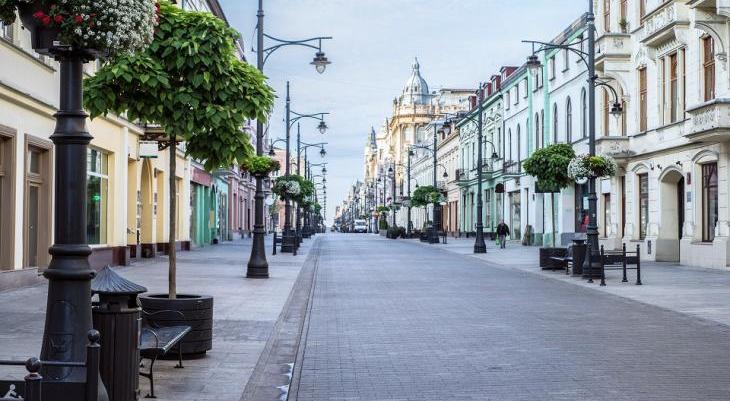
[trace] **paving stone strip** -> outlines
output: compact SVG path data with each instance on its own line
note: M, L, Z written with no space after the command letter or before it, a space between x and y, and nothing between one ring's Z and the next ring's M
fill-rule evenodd
M305 262L302 267L292 290L268 340L264 349L244 390L241 401L256 401L289 400L296 399L296 386L299 376L302 368L295 362L302 359L304 348L299 344L306 344L306 334L308 326L308 319L315 279L319 262L319 243L322 236L317 236ZM294 389L293 399L290 389Z

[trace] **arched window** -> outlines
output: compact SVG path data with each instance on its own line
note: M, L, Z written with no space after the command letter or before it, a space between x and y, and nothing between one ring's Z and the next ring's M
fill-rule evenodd
M583 138L588 137L587 130L587 106L586 91L583 87L581 95L581 134Z
M559 128L558 119L558 110L557 103L554 103L553 108L553 143L558 143L558 126Z
M540 133L541 138L544 143L545 137L544 133L545 129L545 112L546 111L542 110L540 112L540 118L541 124L539 125Z
M572 106L570 97L567 98L566 107L566 142L568 143L572 143Z
M540 121L539 114L535 112L535 118L534 122L535 128L535 149L539 149L540 147L541 136L540 133Z
M517 161L519 162L521 159L521 128L519 124L517 126Z
M509 161L511 161L513 160L512 155L513 157L512 142L512 134L511 129L508 129L508 142L507 147L508 145L508 151Z

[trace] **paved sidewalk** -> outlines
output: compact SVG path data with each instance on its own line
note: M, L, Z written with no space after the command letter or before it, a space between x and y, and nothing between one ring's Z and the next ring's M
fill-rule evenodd
M497 267L520 270L546 278L562 281L612 294L647 304L709 320L718 323L730 326L730 269L725 270L685 266L670 263L642 261L641 268L643 286L635 286L635 270L628 270L629 283L621 283L622 271L606 271L607 287L600 287L598 279L591 285L581 278L569 276L559 271L543 271L538 266L539 247L526 247L517 242L509 242L507 249L501 249L492 241L487 241L487 253L480 255L473 254L474 239L460 239L448 238L447 244L433 245L412 241L423 245L477 258Z
M155 390L159 400L238 400L243 392L312 246L322 235L305 241L297 256L286 254L271 255L271 239L267 238L266 245L271 277L267 279L245 279L245 269L250 253L251 239L239 240L178 253L178 292L214 295L214 329L213 348L203 359L185 361L185 369L174 369L175 361L158 361L156 365ZM47 286L43 285L0 293L3 299L0 308L2 323L0 330L0 359L25 359L39 354L43 329ZM167 258L160 257L154 260L141 262L132 266L116 269L122 276L147 287L150 292L167 292ZM140 377L141 397L147 396L150 381ZM0 370L0 376L18 376L18 371Z

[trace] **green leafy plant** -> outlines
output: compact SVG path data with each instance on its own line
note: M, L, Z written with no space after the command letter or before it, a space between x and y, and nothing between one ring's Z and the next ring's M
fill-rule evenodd
M275 182L272 191L282 198L292 200L301 203L305 200L309 199L314 193L314 184L300 175L291 174L278 177Z
M381 205L377 207L376 212L380 215L387 215L390 210L390 207Z
M433 186L419 186L413 193L411 200L411 207L424 207L430 204L440 203L442 197L441 193Z
M380 230L388 230L389 225L385 219L380 219L378 222L378 226Z
M170 157L169 183L170 187L169 274L169 298L176 298L176 259L175 255L176 221L176 161L177 143L185 142L186 156L203 161L207 170L241 164L254 153L249 135L241 129L250 119L265 121L273 105L274 93L259 70L238 58L234 45L239 35L223 21L209 13L185 11L165 1L161 1L158 27L150 44L143 52L121 54L101 67L94 76L86 79L84 90L85 106L92 118L111 113L121 115L125 113L130 120L161 125L168 137Z
M527 159L523 163L523 167L526 173L536 178L540 186L544 189L549 189L551 196L552 245L555 248L556 231L555 228L555 202L554 193L557 192L573 183L573 179L568 173L570 163L575 157L575 153L571 145L567 144L553 144L544 148L538 149Z
M253 155L245 159L242 164L243 169L255 176L265 176L272 172L280 169L280 162L267 156L259 156Z
M568 176L573 180L595 177L610 177L616 174L618 167L616 162L611 156L596 155L592 156L588 155L582 155L572 159L569 164L567 170Z

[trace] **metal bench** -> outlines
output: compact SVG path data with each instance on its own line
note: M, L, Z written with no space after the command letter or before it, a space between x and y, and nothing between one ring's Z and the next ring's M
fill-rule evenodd
M154 391L154 365L157 359L165 356L173 350L177 350L178 363L174 368L183 368L182 357L182 350L180 343L184 336L191 331L191 327L186 325L172 326L163 326L156 323L154 319L160 315L167 315L172 314L179 315L181 319L185 316L179 311L165 311L150 313L142 311L143 317L143 322L140 335L140 360L149 359L150 363L148 372L144 372L140 369L139 374L150 380L150 391L146 398L156 398ZM139 365L143 367L142 360Z
M99 369L100 357L99 332L91 329L88 333L89 343L86 348L86 362L42 361L36 358L31 358L26 361L0 361L1 366L25 366L29 373L21 380L0 380L0 401L43 401L42 393L53 394L64 394L68 400L83 401L99 401ZM85 369L85 378L84 382L76 381L44 381L39 373L42 367L49 369Z
M566 255L564 256L553 256L548 259L558 262L559 266L564 267L566 272L566 276L568 274L573 263L573 245L569 245L567 248Z

